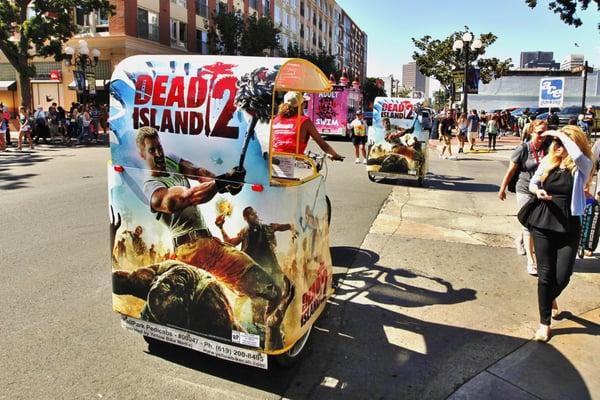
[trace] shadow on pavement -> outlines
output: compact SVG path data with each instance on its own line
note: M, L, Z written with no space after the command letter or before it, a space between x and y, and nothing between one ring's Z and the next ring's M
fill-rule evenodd
M456 191L475 192L496 192L500 189L498 185L483 183L472 183L466 182L474 179L465 177L431 174L426 177L425 183L425 187L440 190Z
M437 277L417 274L400 267L378 266L379 256L374 252L352 247L332 247L333 266L349 268L347 275L334 277L338 287L326 310L315 325L303 359L291 369L280 369L271 360L269 372L226 362L180 348L152 349L154 355L195 370L291 399L442 399L447 397L470 379L529 341L521 338L475 330L464 327L466 319L457 322L457 326L435 323L409 316L410 310L421 307L425 310L434 305L444 304L450 306L470 302L476 299L477 291L467 288L456 288L449 282ZM580 399L590 399L587 386L575 368L559 352L548 346L556 365L560 365L560 378L567 377ZM439 319L439 310L431 316ZM597 327L591 327L592 332L597 332ZM478 318L490 318L481 314Z

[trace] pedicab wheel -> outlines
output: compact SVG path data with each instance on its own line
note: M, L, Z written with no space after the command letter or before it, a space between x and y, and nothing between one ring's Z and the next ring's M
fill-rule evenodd
M368 172L368 177L371 182L376 182L375 176L370 172Z
M148 344L148 348L150 352L157 351L159 351L166 348L169 344L163 341L147 336L144 335L143 338L146 342Z
M326 196L325 199L326 199L327 211L328 224L330 225L331 221L332 209L331 202L328 196Z
M279 355L273 356L274 360L279 366L284 367L291 367L305 354L304 350L308 341L310 334L312 330L312 325L303 336L285 353Z
M577 253L579 258L582 259L583 259L585 254L583 253L585 253L583 248L579 248Z
M417 183L419 187L424 187L424 179L423 177L419 177L417 180Z

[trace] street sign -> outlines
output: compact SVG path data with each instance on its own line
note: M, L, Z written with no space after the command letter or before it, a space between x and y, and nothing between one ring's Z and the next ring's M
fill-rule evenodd
M543 108L550 107L563 107L564 91L564 78L543 78L540 80L540 84L539 101L538 106Z

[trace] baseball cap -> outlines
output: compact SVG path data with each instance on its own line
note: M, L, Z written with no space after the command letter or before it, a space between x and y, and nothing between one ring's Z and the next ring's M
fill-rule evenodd
M284 96L284 103L286 103L293 107L296 107L303 102L304 99L302 94L298 92L294 91L288 91Z
M363 114L362 110L357 110L356 113L356 115L362 115Z

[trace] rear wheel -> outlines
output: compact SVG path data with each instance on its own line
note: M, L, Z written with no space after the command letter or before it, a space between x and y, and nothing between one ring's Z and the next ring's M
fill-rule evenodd
M329 226L331 224L331 220L332 210L331 202L328 196L326 196L325 199L326 199L327 211L328 222Z
M312 325L303 336L285 353L279 355L273 356L274 359L277 364L283 367L290 367L296 363L304 354L305 349L312 329Z
M419 187L424 187L424 179L423 177L419 177L417 180L417 183Z

